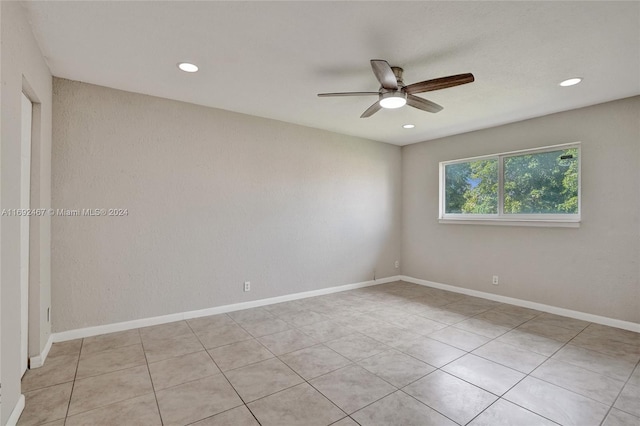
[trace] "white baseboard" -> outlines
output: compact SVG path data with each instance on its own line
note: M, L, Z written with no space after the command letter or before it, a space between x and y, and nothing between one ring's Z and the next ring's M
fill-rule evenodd
M403 281L462 294L473 296L495 301L514 305L537 310L563 316L618 328L640 333L640 324L611 318L567 309L525 300L459 287L433 282L402 275L398 278Z
M52 342L59 342L156 325L177 321L225 313L289 301L324 295L402 280L407 282L482 298L578 319L637 332L640 332L640 324L610 318L519 299L424 280L402 275L398 275L375 280L326 288L281 296L191 311L103 325L54 333L50 337L49 341L42 354L38 357L34 357L35 361L44 363L45 359Z
M46 344L44 348L40 354L29 359L29 368L32 369L42 367L51 348L53 341L53 335L50 334Z
M239 303L198 310L152 317L129 321L84 328L55 333L51 335L53 342L60 342L115 332L133 329L183 320L225 313L284 302L346 291L400 280L400 276L392 276L374 280L326 288L304 292L246 302Z
M7 422L7 426L16 426L19 419L25 407L25 395L21 394Z

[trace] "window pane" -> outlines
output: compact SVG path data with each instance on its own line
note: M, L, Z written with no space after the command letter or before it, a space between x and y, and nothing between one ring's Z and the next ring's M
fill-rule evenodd
M507 157L504 158L504 214L578 214L578 148L572 148L563 150Z
M488 159L445 165L445 213L450 214L497 214L498 210L497 196L498 192L498 159Z

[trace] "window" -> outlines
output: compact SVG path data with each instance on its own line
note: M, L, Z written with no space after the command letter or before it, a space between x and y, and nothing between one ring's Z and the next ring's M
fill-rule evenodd
M513 224L553 225L576 226L580 220L580 143L569 144L529 150L504 153L474 158L450 161L440 163L440 222L459 222Z

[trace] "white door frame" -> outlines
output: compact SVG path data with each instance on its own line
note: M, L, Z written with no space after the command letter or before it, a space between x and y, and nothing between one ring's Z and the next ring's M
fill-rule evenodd
M20 286L21 320L21 375L24 375L28 366L28 360L29 356L28 347L28 327L29 283L29 225L30 215L25 215L20 217ZM29 98L22 92L21 101L22 106L21 111L21 167L20 190L20 209L28 210L30 206L31 143L32 139L32 118L33 105Z

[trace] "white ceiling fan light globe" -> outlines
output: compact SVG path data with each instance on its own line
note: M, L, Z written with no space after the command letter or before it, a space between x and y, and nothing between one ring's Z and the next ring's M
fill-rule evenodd
M381 97L379 101L379 105L383 108L390 109L400 108L406 104L406 94L397 90L396 92L389 92L381 94Z
M380 105L380 106L387 109L394 109L399 108L405 105L407 101L403 98L397 97L388 97L390 98L385 98L379 101Z

